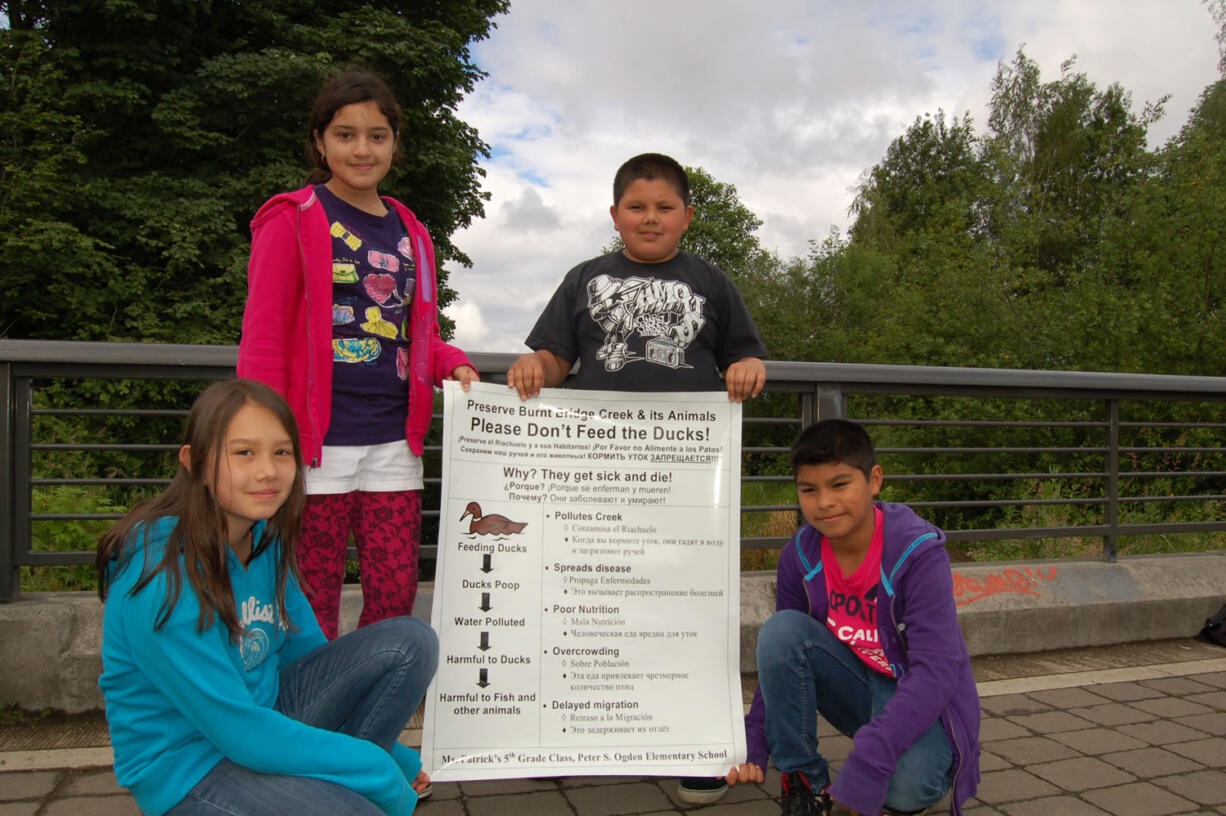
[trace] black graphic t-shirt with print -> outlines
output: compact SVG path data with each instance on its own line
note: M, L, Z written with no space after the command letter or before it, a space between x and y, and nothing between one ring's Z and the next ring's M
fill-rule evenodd
M663 263L643 264L629 260L620 252L588 260L569 271L525 341L532 350L547 350L566 360L580 363L575 382L578 388L632 391L691 391L724 389L719 373L743 357L766 357L766 348L732 280L718 268L684 252Z

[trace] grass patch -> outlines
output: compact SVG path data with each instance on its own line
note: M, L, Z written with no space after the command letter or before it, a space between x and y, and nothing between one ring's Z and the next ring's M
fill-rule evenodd
M16 702L0 705L0 727L13 727L29 725L52 718L54 712L49 709L37 711L30 711L20 708Z

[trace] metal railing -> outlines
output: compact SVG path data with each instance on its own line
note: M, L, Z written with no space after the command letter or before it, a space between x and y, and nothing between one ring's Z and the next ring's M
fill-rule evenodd
M797 430L818 418L849 417L868 425L888 474L884 498L909 503L944 526L952 545L1032 539L1101 538L1101 558L1115 560L1121 537L1226 531L1226 450L1220 442L1226 429L1226 378L1000 369L954 368L769 361L767 394L746 404L743 432L743 550L781 547L798 518L785 453ZM189 384L234 376L235 347L0 340L0 603L14 600L20 592L20 568L91 563L88 547L68 552L36 548L35 526L119 518L122 506L95 513L60 507L38 510L33 500L57 489L155 489L169 481L182 418L195 391ZM59 434L94 420L126 422L129 438L60 439ZM427 444L424 524L437 519L438 445ZM164 459L160 473L139 475L98 464L107 456L152 456ZM159 407L132 404L131 383L142 381L173 383ZM486 381L502 381L514 354L471 354ZM421 560L431 562L437 547L424 535Z

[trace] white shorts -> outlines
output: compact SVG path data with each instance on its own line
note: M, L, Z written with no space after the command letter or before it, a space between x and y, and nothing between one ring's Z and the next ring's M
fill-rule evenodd
M307 495L348 493L354 491L377 492L394 492L423 489L424 468L420 458L413 453L405 440L366 446L323 446L319 466L308 468L305 475L305 491Z

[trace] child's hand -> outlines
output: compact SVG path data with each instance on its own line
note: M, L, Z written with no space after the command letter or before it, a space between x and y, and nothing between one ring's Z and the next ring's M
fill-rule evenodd
M517 390L522 401L537 396L545 383L545 369L542 361L536 353L527 353L520 356L509 368L507 374L507 381L508 387Z
M453 369L446 379L450 379L459 381L464 392L469 392L471 383L480 381L479 373L472 367L468 365L461 365Z
M430 778L426 772L422 769L410 786L419 794L430 785Z
M760 358L746 357L730 365L725 372L725 378L729 399L735 402L740 402L747 398L759 396L766 382L766 371L764 362Z
M765 777L763 769L756 764L747 762L732 768L726 777L726 782L730 787L738 783L756 783L760 784L764 782Z

